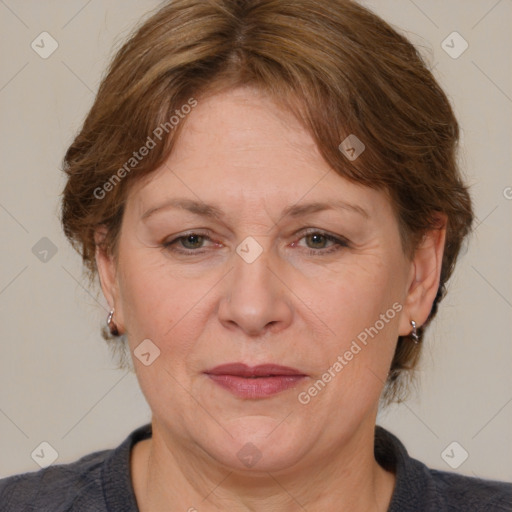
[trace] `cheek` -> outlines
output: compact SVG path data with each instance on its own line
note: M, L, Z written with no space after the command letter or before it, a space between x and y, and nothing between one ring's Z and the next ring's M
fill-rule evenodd
M368 400L376 399L387 377L398 334L398 319L402 306L400 277L393 274L397 271L391 261L378 264L374 258L367 258L366 265L360 264L348 267L334 279L326 281L321 293L310 295L311 306L324 324L328 326L329 335L320 340L319 350L322 350L323 372L336 365L332 372L335 376L329 386L332 399L338 401L345 397L363 400L363 395L368 394Z
M197 317L201 312L201 297L205 292L189 286L184 278L174 278L166 269L148 265L146 260L143 265L134 260L126 261L124 277L121 290L127 336L137 377L142 390L152 410L165 416L166 412L173 415L185 407L181 398L186 398L180 383L188 382L189 360L194 351L194 346L201 332L201 319ZM153 362L147 366L137 359L137 349L142 341L147 339L151 340L159 351Z
M316 351L322 352L321 364L316 366L319 370L312 380L311 385L300 398L302 404L307 403L312 415L330 414L340 419L333 424L338 425L352 421L357 422L379 398L390 366L398 333L398 315L401 308L398 289L390 289L390 276L380 269L378 272L358 271L354 267L334 282L327 282L322 294L309 296L322 323L328 326L330 335L319 338ZM339 435L333 430L332 435ZM347 414L352 418L348 421Z
M199 335L204 321L205 297L216 281L215 276L204 275L200 280L181 275L163 259L158 251L140 249L131 252L123 261L120 276L120 293L122 300L124 323L132 349L143 339L150 338L160 349L163 355L172 351L173 361L182 361Z
M377 258L361 258L360 263L347 266L333 278L323 282L324 286L314 294L311 299L312 307L336 334L341 336L345 339L354 337L358 332L371 325L400 297L397 281L390 273L390 266L377 261Z

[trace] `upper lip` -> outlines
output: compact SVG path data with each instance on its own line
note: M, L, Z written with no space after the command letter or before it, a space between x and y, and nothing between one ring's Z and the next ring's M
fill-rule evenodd
M252 367L242 363L230 363L226 364L220 365L204 372L207 374L216 375L228 375L244 377L255 377L276 376L305 375L305 374L294 368L273 364L263 364Z

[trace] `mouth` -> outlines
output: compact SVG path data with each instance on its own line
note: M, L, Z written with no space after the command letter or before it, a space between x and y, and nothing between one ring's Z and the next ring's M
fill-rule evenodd
M204 372L214 383L229 391L236 396L247 399L255 399L266 398L296 386L298 382L306 378L307 375L294 368L271 364L265 364L252 367L246 365L242 363L228 363L230 364L221 365Z

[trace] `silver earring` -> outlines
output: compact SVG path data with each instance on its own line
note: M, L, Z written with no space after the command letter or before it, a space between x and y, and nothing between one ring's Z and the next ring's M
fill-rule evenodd
M417 332L417 329L416 322L412 320L411 321L412 328L411 337L415 344L418 344L419 340L419 336Z
M111 334L118 337L119 333L117 327L114 321L113 322L114 310L113 308L109 313L106 322L108 327Z

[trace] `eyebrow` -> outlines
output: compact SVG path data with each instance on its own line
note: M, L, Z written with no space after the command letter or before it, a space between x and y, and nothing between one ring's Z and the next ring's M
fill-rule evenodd
M219 207L199 201L183 198L176 198L165 202L158 206L151 208L142 214L141 220L145 220L159 211L173 208L185 210L200 216L209 217L219 220L225 218L226 214ZM303 204L297 204L289 206L282 211L280 218L289 216L294 218L317 212L328 210L344 210L356 213L367 219L369 218L368 212L360 206L342 201L333 201L329 202L315 202Z

